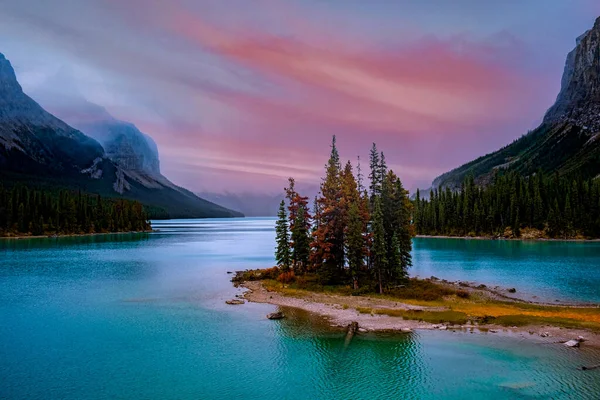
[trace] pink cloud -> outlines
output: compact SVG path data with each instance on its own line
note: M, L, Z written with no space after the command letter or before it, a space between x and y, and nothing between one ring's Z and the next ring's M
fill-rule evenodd
M528 46L505 30L485 40L463 32L439 37L423 34L415 24L398 29L398 36L383 43L376 38L354 32L346 26L329 26L301 8L292 8L292 2L254 1L248 17L241 11L223 13L223 2L209 1L198 3L202 10L188 8L179 0L169 2L132 0L127 2L114 2L115 26L132 35L110 43L88 32L67 31L81 54L94 58L94 63L119 74L127 84L144 77L130 93L151 102L154 113L146 115L127 109L116 116L132 120L160 144L163 167L182 177L182 164L197 170L185 174L186 178L196 173L204 187L230 179L231 186L281 180L290 175L317 182L328 153L329 136L337 133L343 157L353 159L360 153L365 160L371 141L376 141L407 184L429 180L439 173L509 142L530 128L534 119L541 117L547 105L538 99L551 99L555 87L547 84L555 78L528 67Z

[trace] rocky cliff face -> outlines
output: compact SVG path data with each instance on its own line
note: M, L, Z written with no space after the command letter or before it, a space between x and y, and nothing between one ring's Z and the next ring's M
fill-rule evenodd
M74 121L72 125L99 141L104 148L108 157L126 170L153 175L160 175L160 165L157 147L154 141L148 136L139 131L135 125L114 119L112 120L100 121L88 124Z
M48 171L79 172L93 165L96 159L104 157L104 151L100 144L77 130L69 126L46 111L38 104L23 92L11 64L4 56L0 53L0 167L25 172L36 172L41 169Z
M497 171L516 171L526 176L533 174L540 168L548 173L577 174L586 177L600 177L600 17L591 29L576 39L576 47L568 54L561 83L561 89L554 104L547 112L542 123L538 128L507 146L493 153L486 155L444 174L434 179L433 188L446 187L457 189L468 175L473 175L477 184L485 184L490 183Z
M80 114L90 118L80 120L82 125L89 124L98 127L98 136L112 144L108 147L113 159L109 159L100 143L55 117L24 93L16 78L15 73L9 61L0 53L0 183L8 185L21 184L54 188L67 188L116 197L122 195L127 198L138 200L161 216L174 218L230 217L243 215L200 198L183 188L176 186L160 174L158 162L158 151L154 142L132 125L114 119L101 107L89 103L85 105L95 112Z
M545 115L544 122L548 123L567 122L584 127L595 132L600 130L600 17L591 29L576 39L576 47L568 54L561 83L561 90L554 104Z
M133 124L119 120L110 115L105 108L87 101L74 84L72 74L68 71L63 69L43 85L33 92L33 96L47 109L59 118L98 141L103 146L107 156L126 171L154 176L160 175L160 166L157 146L151 137L143 133Z

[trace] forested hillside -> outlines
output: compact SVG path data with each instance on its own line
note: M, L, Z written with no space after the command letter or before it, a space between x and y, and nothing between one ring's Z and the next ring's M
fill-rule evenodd
M120 199L107 199L97 195L90 195L76 191L62 190L58 191L38 190L32 190L25 186L16 186L8 190L0 185L0 236L21 235L74 234L143 231L151 229L145 210L140 202Z
M572 238L600 238L600 183L599 179L567 178L557 174L545 175L541 170L529 177L524 177L516 172L497 175L491 184L484 186L476 185L472 176L467 179L459 191L453 191L449 188L432 190L428 200L423 199L418 191L415 202L414 222L418 234L426 235L477 236Z

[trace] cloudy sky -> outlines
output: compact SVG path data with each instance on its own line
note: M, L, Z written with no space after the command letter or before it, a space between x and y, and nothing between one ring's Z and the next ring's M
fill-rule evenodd
M12 63L26 92L33 90L66 66L72 72L75 83L89 100L106 107L115 117L132 122L155 139L160 149L162 171L170 179L193 190L278 191L290 175L305 183L318 182L327 157L331 135L336 133L342 157L354 160L359 154L366 161L370 144L375 141L408 187L428 187L434 176L507 144L536 126L558 93L565 56L575 45L575 38L591 27L600 10L597 0L509 0L497 1L465 0L189 0L0 0L0 50Z

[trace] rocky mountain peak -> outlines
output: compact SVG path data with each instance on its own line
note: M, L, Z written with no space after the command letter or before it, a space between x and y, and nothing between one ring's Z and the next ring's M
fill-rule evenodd
M551 123L566 121L593 131L600 131L600 18L598 18L592 28L576 39L576 47L568 54L561 83L561 90L554 105L549 109L544 118L544 122Z
M0 94L2 98L10 94L22 93L22 89L20 85L17 80L15 72L11 64L5 57L1 52L0 55Z
M146 174L156 177L160 175L160 164L157 146L152 138L142 132L134 125L128 122L116 119L103 107L87 100L78 87L73 71L69 68L63 67L55 75L50 77L31 94L48 110L63 120L101 143L108 157L126 171L138 174Z

